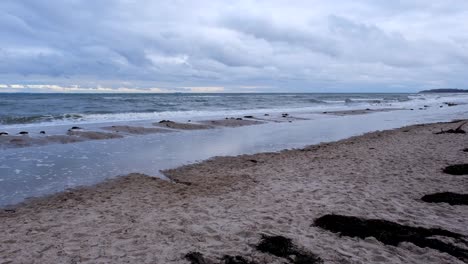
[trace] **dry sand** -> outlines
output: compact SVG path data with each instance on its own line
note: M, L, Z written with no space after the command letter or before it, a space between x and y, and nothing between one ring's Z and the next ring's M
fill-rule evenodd
M458 124L446 123L414 126L388 131L371 133L337 142L308 147L304 149L233 157L219 157L197 164L165 171L178 184L138 174L121 177L96 185L33 200L0 214L0 263L188 263L183 256L190 251L198 251L217 264L224 254L243 256L259 263L288 263L282 259L256 251L254 246L260 240L260 234L281 235L292 239L296 245L319 256L327 263L464 263L457 258L433 249L417 247L411 243L403 243L398 246L385 245L373 238L360 239L341 236L311 225L317 217L332 213L388 220L411 226L436 227L468 236L468 206L451 206L445 203L426 203L419 200L425 194L444 191L463 193L468 191L468 176L454 176L442 173L441 169L447 165L468 162L468 153L461 150L468 147L468 134L434 134L434 132L454 127Z

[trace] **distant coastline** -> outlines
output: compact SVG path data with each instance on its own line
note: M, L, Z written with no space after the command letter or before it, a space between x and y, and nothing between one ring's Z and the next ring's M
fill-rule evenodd
M468 90L464 89L452 89L447 88L443 89L432 89L420 91L419 93L468 93Z

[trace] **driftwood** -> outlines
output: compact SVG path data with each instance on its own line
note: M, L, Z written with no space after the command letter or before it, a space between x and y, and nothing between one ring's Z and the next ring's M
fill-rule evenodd
M460 134L464 134L467 132L462 129L462 127L468 122L465 122L461 124L461 125L454 129L444 130L440 129L442 130L439 132L434 133L436 134L444 134L449 133Z

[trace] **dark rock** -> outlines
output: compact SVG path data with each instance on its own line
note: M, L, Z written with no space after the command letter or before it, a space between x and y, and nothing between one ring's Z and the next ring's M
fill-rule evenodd
M415 109L410 109L412 111Z
M38 133L42 134L46 134L46 132L45 131L41 131Z
M248 160L253 163L258 163L258 161L253 159Z
M236 118L236 120L244 120L241 118Z
M82 128L77 126L73 126L71 129L71 130L75 130L82 129Z
M422 106L425 108L426 108L430 107L427 105Z
M288 113L284 113L283 112L282 117L286 117L290 115Z
M454 164L456 165L451 165L444 168L443 171L445 173L452 175L468 175L468 164Z
M208 264L211 262L206 261L202 254L198 252L190 252L185 255L185 259L189 261L192 264Z
M175 123L173 121L167 120L162 120L158 122L161 124L168 123Z
M445 102L443 103L446 104L448 106L454 106L459 105L455 103Z
M369 237L374 237L379 241L387 245L397 246L402 242L409 242L414 244L419 247L423 248L428 247L451 255L465 261L468 261L468 250L439 240L435 236L454 238L459 242L468 246L467 242L463 240L463 235L436 228L431 228L415 227L403 225L389 221L377 219L365 219L356 217L330 214L320 217L314 221L314 225L332 232L338 233L342 236L357 237L363 239Z
M0 132L0 136L10 135L9 134L8 132Z
M441 108L443 108L442 104L440 107Z
M424 202L433 203L447 203L451 205L468 205L468 194L461 194L449 192L445 192L441 193L437 193L426 195L421 198Z
M315 263L323 263L323 260L314 254L300 250L292 243L291 239L281 236L272 236L262 235L261 241L256 247L256 249L264 253L268 253L278 257L284 258L288 260L292 263L298 264Z
M3 211L6 213L16 213L16 210L12 209L4 209Z
M466 148L461 151L465 152L468 152L468 148Z
M323 114L327 114L329 112L322 112Z
M24 135L26 135L30 134L26 131L22 131L17 134Z
M269 116L269 114L264 114L264 116Z
M255 118L253 116L249 115L245 116L243 117L245 118Z
M369 108L364 109L367 111L371 111L371 109Z

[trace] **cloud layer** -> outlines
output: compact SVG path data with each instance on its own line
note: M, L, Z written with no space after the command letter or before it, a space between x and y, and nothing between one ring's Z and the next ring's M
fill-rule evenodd
M49 86L58 89L111 89L147 91L273 91L296 92L361 91L387 92L392 91L416 91L420 89L446 87L466 88L468 65L468 0L430 1L411 0L403 1L366 0L354 1L219 1L145 0L139 1L117 0L83 1L77 0L2 0L0 5L0 64L0 93L17 85L46 92Z

